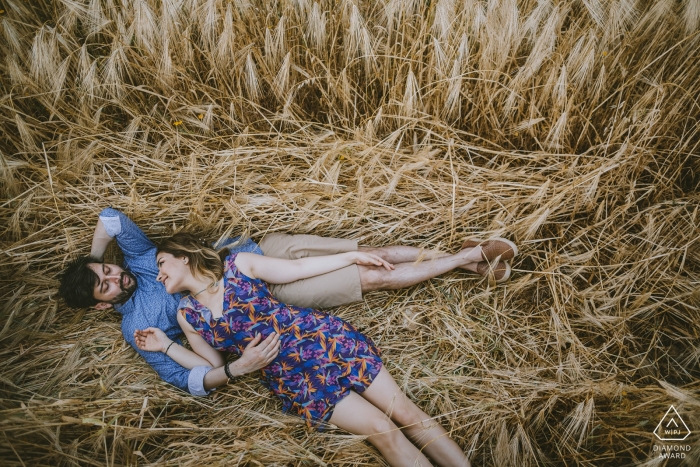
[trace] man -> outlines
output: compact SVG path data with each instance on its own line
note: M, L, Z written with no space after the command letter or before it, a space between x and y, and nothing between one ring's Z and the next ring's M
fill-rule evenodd
M112 308L122 314L121 328L124 338L166 382L200 396L210 393L204 387L204 377L212 368L200 365L190 370L179 365L162 352L149 352L140 350L135 343L134 331L154 327L162 329L170 339L179 342L182 332L177 322L177 311L180 295L169 295L157 280L156 245L125 215L116 209L106 208L100 214L93 238L90 256L79 258L69 265L62 276L59 293L70 307ZM362 300L363 294L370 291L403 288L434 277L458 267L483 275L491 273L499 283L510 276L510 267L505 261L517 255L516 246L507 240L497 239L484 242L466 241L461 252L455 255L439 252L428 252L414 247L394 246L376 248L358 247L356 241L321 237L310 235L290 235L274 233L266 236L258 245L251 240L231 248L232 252L249 252L287 259L333 254L360 249L376 254L395 266L393 270L377 267L352 265L333 272L287 284L269 286L271 292L283 302L304 307L322 308L341 305ZM112 239L116 239L124 257L124 267L103 262L103 255Z

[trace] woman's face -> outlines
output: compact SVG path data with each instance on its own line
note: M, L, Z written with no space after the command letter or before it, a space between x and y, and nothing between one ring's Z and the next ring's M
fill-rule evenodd
M156 257L159 273L156 280L162 282L167 292L171 294L183 291L187 289L185 285L186 281L192 277L188 264L188 259L185 257L178 258L169 253L161 252Z

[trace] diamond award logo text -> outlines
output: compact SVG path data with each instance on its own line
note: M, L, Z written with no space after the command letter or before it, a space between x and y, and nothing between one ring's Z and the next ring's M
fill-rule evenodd
M687 426L672 404L654 431L654 433L660 441L684 441L691 433Z

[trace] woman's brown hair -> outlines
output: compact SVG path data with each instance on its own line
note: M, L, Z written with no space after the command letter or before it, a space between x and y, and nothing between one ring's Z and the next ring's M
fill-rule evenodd
M187 257L190 270L195 277L204 277L210 279L214 282L219 280L223 277L224 265L223 261L230 251L226 248L218 251L211 247L209 243L203 240L194 234L186 232L179 232L161 242L157 249L158 253L162 252L171 254L178 258Z

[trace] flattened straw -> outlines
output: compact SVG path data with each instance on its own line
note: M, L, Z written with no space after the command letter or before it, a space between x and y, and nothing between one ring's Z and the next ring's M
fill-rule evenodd
M653 429L672 403L691 425L700 387L696 325L700 320L697 173L700 73L693 3L577 0L524 2L390 0L374 6L366 2L140 0L129 9L112 0L3 1L0 113L0 227L0 357L5 364L0 376L0 457L10 465L110 464L269 465L320 463L342 467L384 463L367 440L340 430L307 431L299 418L285 414L253 374L200 399L171 386L146 365L121 335L120 316L112 311L68 309L55 292L66 261L89 251L97 215L108 204L120 209L156 241L181 228L199 229L213 239L244 233L257 241L274 231L355 239L367 246L405 245L417 248L416 268L429 262L435 251L457 253L466 238L507 237L519 246L510 281L502 285L460 269L401 290L366 293L362 302L329 310L370 336L382 348L384 364L410 398L448 431L476 465L539 466L552 461L588 467L646 462ZM122 260L114 245L105 255L110 263ZM687 443L698 444L694 430Z

